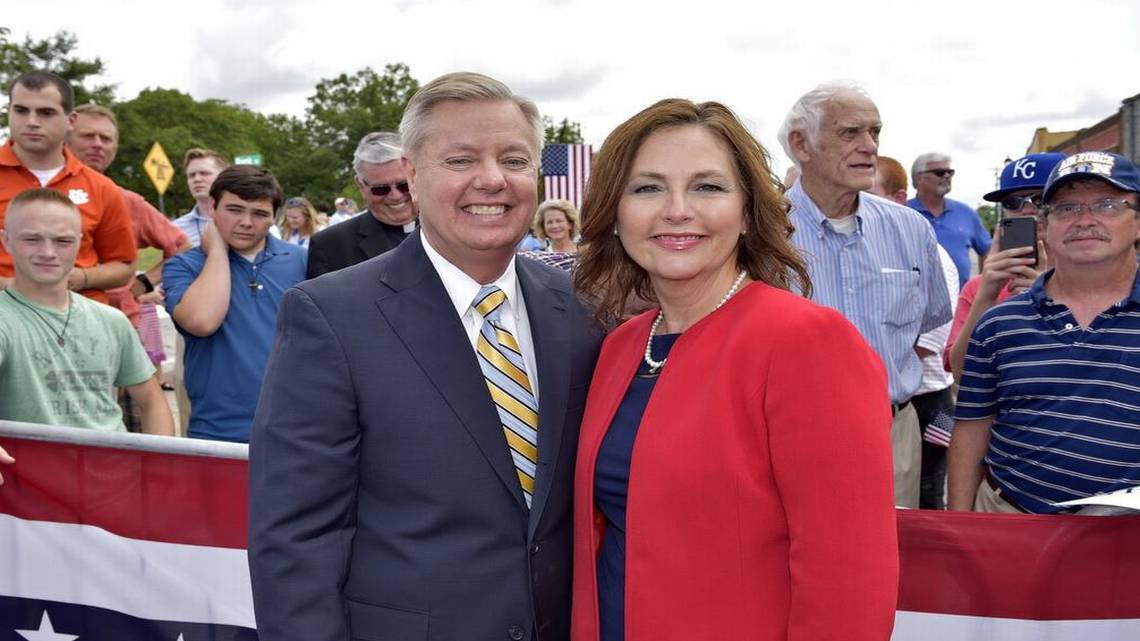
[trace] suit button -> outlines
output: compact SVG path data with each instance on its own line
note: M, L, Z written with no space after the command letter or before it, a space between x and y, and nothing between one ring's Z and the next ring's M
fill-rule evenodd
M530 546L529 551L532 555L536 554L539 552L540 546L536 543L532 543Z
M517 625L512 625L508 630L509 637L514 641L520 641L525 637L524 632L522 627Z

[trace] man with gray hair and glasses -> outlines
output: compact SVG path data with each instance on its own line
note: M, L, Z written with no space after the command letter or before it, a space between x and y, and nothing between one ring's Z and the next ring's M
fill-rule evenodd
M358 263L381 254L399 245L416 227L416 212L410 193L408 180L400 161L403 151L399 134L391 132L372 132L364 136L359 143L353 158L354 180L367 206L366 211L343 222L329 227L313 236L310 241L307 278L311 278Z
M979 271L991 246L991 238L974 209L964 202L946 198L951 189L955 170L951 168L951 157L945 154L932 152L919 155L913 163L911 173L917 196L907 201L905 205L919 212L933 226L938 242L952 258L958 271L959 289L965 284L972 272L969 252L972 247L978 256Z
M876 105L856 84L825 84L803 95L791 108L778 136L786 152L803 173L785 193L791 204L790 219L795 228L792 240L806 258L813 285L815 301L840 311L859 331L881 358L888 373L889 400L894 418L890 427L895 470L896 504L911 508L919 506L920 433L916 412L910 401L923 378L920 357L940 352L942 345L922 343L919 336L951 320L951 304L932 229L913 210L869 193L875 178L879 135L882 125Z

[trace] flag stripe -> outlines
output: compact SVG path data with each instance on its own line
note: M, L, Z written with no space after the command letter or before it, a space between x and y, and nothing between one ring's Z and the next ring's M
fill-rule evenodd
M1140 539L1140 516L1095 517L1063 515L1013 515L915 510L898 511L901 574L899 608L903 610L988 617L1047 620L1060 619L1071 620L1125 618L1140 618L1140 554L1129 553Z
M6 542L0 554L0 595L72 603L109 609L142 618L255 627L250 583L245 550L175 544L138 540L122 537L93 526L31 521L0 514L0 541Z

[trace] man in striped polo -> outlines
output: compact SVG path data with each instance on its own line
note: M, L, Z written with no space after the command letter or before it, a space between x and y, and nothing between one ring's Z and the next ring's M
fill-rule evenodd
M949 455L949 509L994 512L1055 513L1065 511L1055 503L1140 485L1140 291L1135 244L1140 236L1140 176L1132 162L1120 155L1103 152L1082 152L1062 160L1051 173L1044 189L1044 241L1054 265L1027 290L984 313L969 340Z

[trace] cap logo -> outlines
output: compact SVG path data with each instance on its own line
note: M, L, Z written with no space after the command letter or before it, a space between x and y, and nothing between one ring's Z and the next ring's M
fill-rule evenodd
M1066 158L1059 164L1055 178L1059 178L1070 174L1081 173L1089 173L1107 177L1111 177L1115 159L1109 154L1102 152L1082 152Z
M1013 177L1020 177L1027 180L1031 179L1035 176L1035 172L1037 161L1032 159L1023 158L1016 161L1012 174Z

